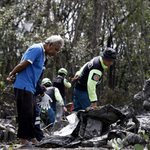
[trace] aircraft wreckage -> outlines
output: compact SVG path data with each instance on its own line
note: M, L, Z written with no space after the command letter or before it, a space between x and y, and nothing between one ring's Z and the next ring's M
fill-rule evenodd
M84 112L82 110L67 116L65 120L56 120L51 130L51 134L41 140L37 145L33 145L32 147L45 148L67 148L90 147L98 147L109 148L118 147L118 149L125 148L132 146L139 145L143 147L148 147L149 144L150 128L150 78L143 87L143 90L138 93L134 96L135 99L143 101L143 106L146 110L146 112L143 112L139 115L135 115L133 110L131 106L126 106L122 109L115 108L114 106L107 104L109 105L87 108ZM5 129L1 126L0 127L1 129Z

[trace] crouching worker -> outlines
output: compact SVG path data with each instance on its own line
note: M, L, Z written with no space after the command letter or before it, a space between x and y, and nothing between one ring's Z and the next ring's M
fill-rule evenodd
M97 102L98 98L97 99L96 89L97 85L101 83L101 81L104 69L105 69L113 65L114 61L118 61L117 54L115 50L109 47L110 48L106 48L102 53L101 51L100 56L95 57L90 61L85 64L84 65L75 75L72 81L75 82L73 99L74 107L73 111L85 110L88 107L93 107L97 106Z
M53 87L52 88L52 83L50 79L48 78L44 78L41 83L41 85L46 87L47 91L44 92L52 99L52 100L49 107L45 106L44 108L44 106L39 108L40 117L46 126L50 125L48 129L50 132L50 129L53 125L56 120L60 120L62 117L64 115L62 114L67 112L67 108L64 105L64 103L61 95L58 89L59 88Z
M68 73L66 69L64 68L62 68L58 70L58 76L57 77L53 79L53 86L58 88L63 99L64 103L65 106L66 104L66 98L65 94L69 87L70 89L71 87L71 83L67 81L69 80L66 79L66 77Z

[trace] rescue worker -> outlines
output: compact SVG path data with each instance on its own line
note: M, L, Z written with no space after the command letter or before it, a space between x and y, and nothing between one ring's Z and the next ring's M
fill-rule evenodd
M77 72L72 80L73 82L76 81L74 88L74 92L73 97L74 109L71 111L75 111L84 110L88 107L92 107L97 106L97 100L96 89L96 85L101 82L102 77L104 69L105 69L113 65L114 61L118 61L117 55L115 50L109 47L104 50L104 51L100 53L100 56L95 57L90 61L88 62Z
M41 83L41 85L46 87L46 89L45 93L51 97L52 101L50 104L51 108L45 109L40 107L39 109L40 115L40 117L46 126L50 124L52 124L50 127L52 127L52 126L55 121L56 117L55 114L58 114L58 112L61 119L64 112L65 113L67 112L67 108L64 105L64 103L61 95L58 89L58 88L52 86L52 83L50 79L48 78L44 78ZM57 110L57 107L58 103L60 107ZM62 109L62 113L61 111ZM49 129L51 128L47 128Z
M53 79L53 86L58 88L64 101L64 105L66 105L66 100L65 91L69 88L71 88L71 83L67 81L66 77L68 72L67 71L65 68L62 68L58 70L58 76L57 77Z

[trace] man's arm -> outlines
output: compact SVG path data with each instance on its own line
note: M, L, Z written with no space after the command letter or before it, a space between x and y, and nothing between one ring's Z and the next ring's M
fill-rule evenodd
M42 87L44 86L42 86L40 80L38 80L36 88L36 92L35 95L39 95L38 94L42 95L42 93L44 97L44 93L46 90L47 89Z
M20 63L10 72L8 77L7 80L12 81L12 77L15 77L16 73L18 73L25 69L30 63L29 61L24 60Z
M72 82L75 82L80 76L83 70L87 64L88 62L82 66L79 71L77 71L75 75L72 79Z
M57 101L59 101L63 108L63 111L64 113L67 112L67 108L64 106L64 102L62 97L60 93L58 88L55 88L55 92L54 90L55 93L54 94Z
M89 107L97 106L97 99L96 90L96 86L99 81L102 74L102 72L98 70L94 69L92 69L89 74L87 83L87 87L90 101L91 101L91 106Z
M71 88L71 83L69 82L64 78L64 86L67 88Z
M55 88L54 93L55 99L60 102L63 107L64 105L63 99L58 88Z

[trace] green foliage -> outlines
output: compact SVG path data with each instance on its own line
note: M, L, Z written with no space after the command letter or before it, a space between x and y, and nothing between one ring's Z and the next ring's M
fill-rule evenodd
M102 100L104 104L109 103L120 106L121 102L129 104L128 103L133 100L133 95L141 89L145 79L149 78L149 73L150 73L147 54L146 43L149 45L150 38L148 30L150 26L150 19L149 15L150 11L149 7L150 3L148 0L143 1L143 8L140 0L120 1L121 0L103 1L97 1L97 6L95 6L94 1L85 0L83 1L70 0L64 1L63 0L57 1L50 1L40 0L34 1L24 0L22 1L14 0L7 2L6 0L0 3L0 42L1 40L0 49L0 72L3 77L7 77L10 71L19 63L22 56L27 48L34 43L44 42L47 37L53 34L61 34L65 41L64 46L59 54L51 59L48 63L46 71L44 75L52 80L57 74L58 69L65 66L69 73L68 79L71 79L81 66L105 49L108 46L115 48L118 54L119 61L113 65L113 72L107 71L104 77ZM11 86L4 78L0 84L0 90L4 89L4 87ZM147 33L145 38L143 35L142 29ZM110 87L110 90L105 89L106 86ZM123 94L127 95L127 97L123 98ZM113 80L113 82L108 82L108 80ZM142 19L143 21L143 27L142 24Z
M127 92L122 89L116 88L113 90L107 87L105 87L101 94L101 98L102 102L103 105L110 104L117 107L118 106L124 106L125 104L127 105L131 103L134 99L133 97L134 97L133 95L129 95L129 92Z
M146 140L150 139L149 138L149 136L145 134L143 138Z
M144 148L145 147L139 144L135 144L134 147L135 150L143 150Z
M0 90L4 89L5 85L4 87L5 83L2 81L0 81Z
M123 142L128 139L126 138L122 140L120 138L117 138L118 139L114 138L112 143L112 146L115 150L121 150L123 148ZM144 150L144 146L139 144L135 144L134 147L135 150ZM148 136L144 136L144 139L146 139L147 140ZM146 147L145 148L146 148ZM146 149L145 149L146 150Z
M2 75L0 73L0 101L4 100L3 99L3 95L2 92L4 91L5 87L5 83L6 82L2 81Z
M146 141L147 145L146 143L145 148L143 145L137 144L134 145L134 149L137 150L149 150L150 149L149 136L145 134L145 130L144 129L141 133L143 134L143 139Z
M9 150L13 150L14 147L15 149L15 144L12 142L11 142L13 146L9 148Z
M0 149L1 150L6 150L6 147L4 147Z
M123 148L123 140L122 140L119 138L117 138L117 141L115 137L112 143L112 146L115 150L119 150Z

